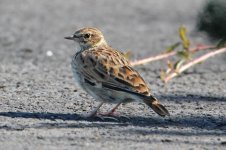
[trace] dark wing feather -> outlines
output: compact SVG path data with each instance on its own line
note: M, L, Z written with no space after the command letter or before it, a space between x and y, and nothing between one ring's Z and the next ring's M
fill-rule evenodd
M90 50L85 51L81 53L81 58L84 62L83 64L87 67L82 67L80 68L85 77L89 78L92 83L92 79L95 82L103 83L104 86L113 87L120 89L125 90L128 92L139 93L139 94L148 96L151 94L150 91L142 77L139 74L139 73L132 68L127 60L124 56L124 54L113 49L109 47L105 48L101 48Z

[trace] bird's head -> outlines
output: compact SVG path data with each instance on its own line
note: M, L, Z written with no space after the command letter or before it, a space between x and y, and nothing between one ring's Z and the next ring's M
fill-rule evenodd
M82 50L91 48L101 46L107 45L107 44L101 31L97 30L99 29L88 27L90 28L83 28L77 31L71 36L65 37L65 39L72 40L73 40L79 43L80 46Z

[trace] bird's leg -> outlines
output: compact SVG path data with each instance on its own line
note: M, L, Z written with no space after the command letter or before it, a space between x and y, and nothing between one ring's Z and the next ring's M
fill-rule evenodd
M94 117L97 113L98 109L102 106L104 102L100 102L96 108L95 108L90 112L86 114L81 115L85 118Z
M100 115L105 116L113 116L114 113L116 109L120 106L121 102L117 104L114 108L109 111L105 113L99 113Z

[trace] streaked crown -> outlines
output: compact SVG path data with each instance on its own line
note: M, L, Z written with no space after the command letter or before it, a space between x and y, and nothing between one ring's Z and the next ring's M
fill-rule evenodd
M89 27L87 28L83 28L75 32L72 36L68 37L65 37L66 39L73 40L79 43L80 46L82 50L91 48L100 46L107 45L107 44L101 31L100 31L96 28Z

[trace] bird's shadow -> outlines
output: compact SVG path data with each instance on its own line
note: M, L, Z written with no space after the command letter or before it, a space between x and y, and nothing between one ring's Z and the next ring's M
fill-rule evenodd
M123 117L116 117L115 119L109 118L105 118L103 119L96 117L88 119L82 117L78 114L73 114L53 113L47 112L43 113L39 112L0 112L0 116L8 117L13 118L29 118L41 120L50 120L54 121L50 123L43 122L38 124L21 126L19 129L16 128L16 130L23 130L25 128L77 128L94 127L98 127L121 126L126 126L131 125L141 127L159 127L168 128L173 126L178 128L195 128L211 130L226 130L226 118L219 119L218 117L210 116L202 116L180 117L164 118L158 117L151 117L153 118L138 116L130 116L129 118ZM0 129L15 130L15 129L8 126L3 125L2 127L0 124ZM63 120L67 122L59 122L54 120ZM75 121L77 122L70 122Z
M111 118L106 118L102 119L97 117L91 118L84 118L80 115L75 113L63 113L41 112L12 112L0 112L0 116L12 118L36 119L42 121L31 124L17 126L3 125L0 124L0 129L13 130L22 130L26 128L87 128L97 127L99 128L103 127L122 126L128 126L130 125L138 127L144 127L153 128L157 127L168 128L173 127L182 129L185 128L193 128L199 130L209 130L215 131L217 130L225 134L226 132L226 120L225 115L221 116L221 117L204 114L196 115L196 114L188 116L175 115L169 116L171 117L162 118L156 115L154 116L128 116L128 118L121 116L115 117L115 119ZM166 95L161 97L176 101L180 100L181 101L191 101L189 100L198 101L206 101L212 103L217 101L222 102L226 102L225 97L207 97L195 95L180 96L180 95L175 96L171 95ZM142 132L141 130L136 132ZM51 120L49 121L45 120Z

